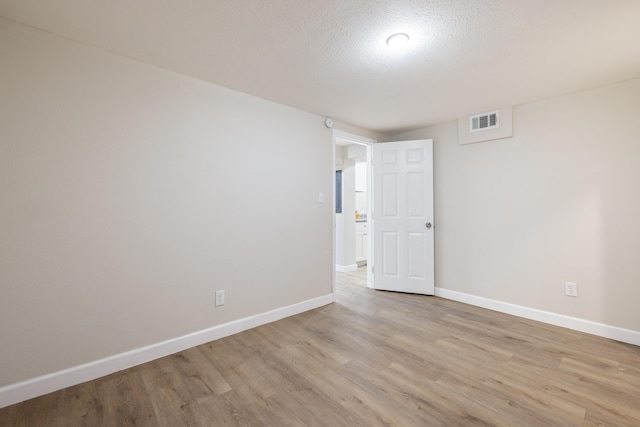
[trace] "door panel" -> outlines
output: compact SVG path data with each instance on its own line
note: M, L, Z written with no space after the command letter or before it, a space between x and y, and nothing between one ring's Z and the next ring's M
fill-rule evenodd
M408 244L409 248L408 253L408 277L412 278L421 279L425 278L425 264L424 260L426 255L424 251L425 243L425 238L424 233L408 233Z
M396 173L382 174L382 193L386 196L382 202L382 213L385 218L395 218L398 214L398 178Z
M382 267L383 265L382 273L384 277L392 277L397 278L399 269L398 266L398 233L391 231L382 232L382 246L381 250L383 255L382 260L383 260Z
M424 186L424 181L425 177L423 172L411 172L407 174L407 188L408 198L407 216L410 218L421 218L425 215L424 211L425 207L423 202Z
M419 140L376 144L374 148L373 169L374 181L373 208L374 232L374 285L376 289L434 295L434 235L432 226L427 227L427 223L433 224L433 149L432 140Z

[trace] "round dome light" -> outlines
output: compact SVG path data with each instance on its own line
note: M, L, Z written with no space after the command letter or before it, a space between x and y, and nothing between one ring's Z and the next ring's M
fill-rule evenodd
M409 40L409 38L408 34L404 33L396 33L387 38L386 43L391 47L398 47L407 44Z

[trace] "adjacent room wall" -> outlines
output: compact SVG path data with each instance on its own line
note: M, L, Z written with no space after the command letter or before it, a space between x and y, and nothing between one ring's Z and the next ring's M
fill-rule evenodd
M333 153L332 131L324 126L324 118L140 63L0 19L0 217L0 386L11 384L307 300L332 293ZM214 290L226 289L226 305L214 308ZM325 204L318 203L318 192L325 194Z
M347 156L346 146L342 147L337 146L336 157L339 153L343 156L339 168L342 172L342 213L336 213L336 271L346 272L347 271L353 271L357 268L355 254L355 161Z
M513 111L513 138L462 146L458 145L456 121L393 136L395 140L434 138L436 284L439 288L588 320L640 332L640 318L637 305L640 300L640 264L638 260L640 240L640 166L640 79L515 107ZM564 296L564 281L578 282L579 298Z

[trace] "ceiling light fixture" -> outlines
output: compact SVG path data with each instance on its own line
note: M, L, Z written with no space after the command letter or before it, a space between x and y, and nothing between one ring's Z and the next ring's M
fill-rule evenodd
M393 47L399 47L408 43L409 39L409 38L408 34L404 33L396 33L387 38L386 42L388 46Z

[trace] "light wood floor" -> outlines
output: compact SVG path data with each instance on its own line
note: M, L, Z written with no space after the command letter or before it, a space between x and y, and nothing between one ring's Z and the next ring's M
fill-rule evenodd
M366 290L362 268L358 273L338 274L337 303L220 340L118 373L0 410L0 426L152 425L175 426L455 426L478 425L524 426L640 426L640 348L437 298Z

